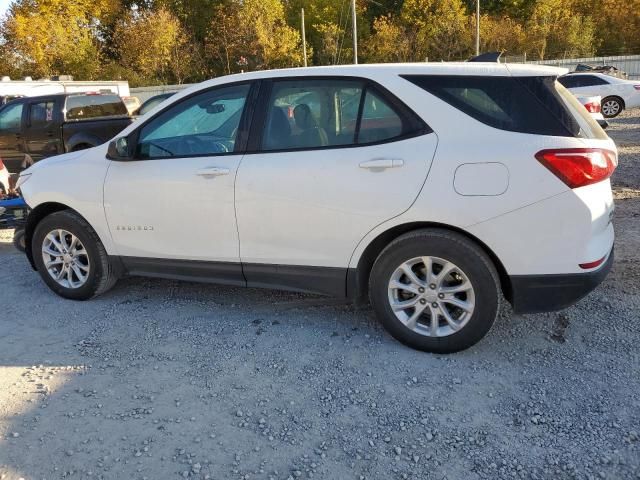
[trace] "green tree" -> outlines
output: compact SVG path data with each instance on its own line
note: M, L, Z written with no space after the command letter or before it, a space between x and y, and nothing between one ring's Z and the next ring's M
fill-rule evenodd
M405 0L398 17L386 16L378 17L373 23L373 34L369 40L367 51L369 61L411 60L415 61L436 60L456 60L467 56L471 50L471 30L468 24L468 18L461 0Z
M527 43L532 52L539 59L576 56L593 53L595 44L595 26L591 18L576 13L575 2L568 0L538 0L534 7L531 17L526 23Z
M601 36L601 41L599 47L601 55L612 55L619 54L640 53L640 0L598 0L600 6L595 17L597 25L597 31Z
M390 14L381 16L375 19L373 25L373 34L365 45L364 50L366 55L367 61L374 62L406 62L412 60L412 44L406 30L405 26L398 21Z
M482 15L480 23L480 52L503 51L513 54L519 54L525 51L525 31L521 23L507 16L498 16ZM475 31L475 16L469 16L469 29Z
M279 0L233 0L222 6L216 8L206 43L206 53L214 59L215 71L228 74L243 69L253 70L297 66L303 64L300 33L286 24L283 3ZM240 63L244 58L248 64Z
M19 0L12 4L2 26L4 40L3 49L5 55L19 63L18 67L26 74L37 76L49 76L55 74L72 74L79 78L93 79L100 68L100 47L95 35L96 29L102 17L109 13L112 5L108 0L92 2L88 0Z
M151 10L140 13L131 12L116 27L114 40L119 52L121 65L136 72L150 83L157 81L164 83L175 81L181 82L190 75L190 66L193 61L192 46L193 42L185 32L176 16L166 9L162 8L155 11Z

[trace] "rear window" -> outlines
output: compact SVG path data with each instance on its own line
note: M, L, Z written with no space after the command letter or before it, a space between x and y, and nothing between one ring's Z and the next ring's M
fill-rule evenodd
M570 95L561 85L557 84L554 77L446 76L407 75L403 77L408 80L475 119L494 128L516 132L542 135L580 137L587 136L594 132L584 132L581 124L576 117L581 115L569 106L558 91L558 86Z
M578 100L575 96L560 83L556 82L554 86L555 90L567 109L569 110L578 123L579 127L579 137L594 139L607 139L608 137L606 133L582 104Z
M120 97L116 95L77 95L68 97L66 103L66 118L69 120L75 120L102 117L129 115L127 109L124 103Z

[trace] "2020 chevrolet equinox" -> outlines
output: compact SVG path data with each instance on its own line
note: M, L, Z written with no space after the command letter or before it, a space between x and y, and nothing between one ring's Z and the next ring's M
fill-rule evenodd
M612 195L609 178L618 163L615 144L557 79L565 70L541 66L470 63L442 63L302 68L256 72L217 78L184 90L145 115L108 144L39 161L19 176L19 188L31 209L26 230L27 257L51 290L68 299L85 300L105 292L123 275L139 275L316 292L359 300L369 298L378 318L395 338L414 348L432 352L456 352L477 343L493 325L503 295L518 313L563 309L588 293L606 276L613 260Z

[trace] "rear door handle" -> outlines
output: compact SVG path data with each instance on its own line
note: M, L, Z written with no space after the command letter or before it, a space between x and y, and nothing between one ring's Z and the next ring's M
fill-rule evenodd
M360 168L373 169L384 169L395 168L400 167L404 165L404 161L401 159L382 158L378 159L375 159L364 161L359 164Z
M203 168L197 171L196 175L205 177L209 177L220 176L229 174L229 169L222 167L206 167L208 168Z

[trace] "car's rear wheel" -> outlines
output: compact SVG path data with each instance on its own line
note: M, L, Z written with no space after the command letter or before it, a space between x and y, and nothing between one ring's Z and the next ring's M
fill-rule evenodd
M499 277L490 258L479 246L465 236L442 229L426 229L408 233L391 242L380 254L373 267L370 278L370 299L376 313L389 333L400 341L413 348L434 353L451 353L465 349L473 345L486 335L496 318L500 301Z
M84 219L74 212L65 210L53 213L40 221L35 230L32 242L32 255L38 271L49 288L62 297L77 300L85 300L104 293L114 285L117 279L104 248L96 233Z
M623 104L620 98L614 97L607 97L602 100L601 105L601 112L605 118L612 118L618 116L622 112L623 108Z

